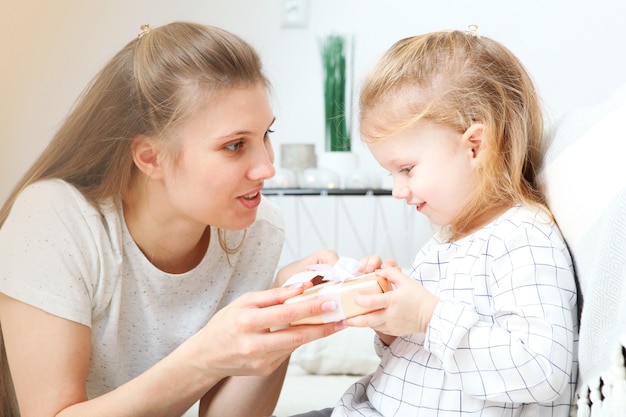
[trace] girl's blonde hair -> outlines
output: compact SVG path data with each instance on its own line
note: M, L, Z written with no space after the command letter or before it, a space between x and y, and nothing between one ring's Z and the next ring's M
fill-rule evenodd
M249 44L235 35L219 28L188 22L175 22L156 28L142 27L141 35L130 42L108 62L87 87L61 127L42 154L17 184L0 210L0 228L6 219L16 198L25 187L39 180L51 178L63 179L78 188L93 205L107 197L120 204L136 173L131 151L131 140L141 134L163 141L175 156L176 144L171 142L169 133L190 116L197 105L221 90L261 83L269 89L269 83L263 72L259 56ZM4 381L0 381L0 408L8 417L10 407L17 416L14 401L12 408L7 403L13 400L5 355L3 351L0 361ZM220 233L220 243L227 253L233 251L226 246L224 234ZM0 349L4 349L0 336Z
M536 175L541 162L541 143L543 135L543 117L539 99L531 78L519 60L502 44L472 32L442 31L403 39L394 44L381 59L366 79L360 95L360 126L362 138L366 141L377 141L403 130L422 120L444 125L462 133L474 123L482 123L485 127L483 139L485 152L481 167L480 183L460 214L449 226L449 238L453 240L468 233L469 222L496 207L509 207L519 203L538 205L546 209L544 200L538 189Z

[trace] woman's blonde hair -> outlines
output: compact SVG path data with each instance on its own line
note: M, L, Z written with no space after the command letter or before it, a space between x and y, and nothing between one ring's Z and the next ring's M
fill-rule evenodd
M494 207L509 207L521 203L537 205L545 209L544 199L538 190L536 175L541 162L541 143L543 135L543 115L538 96L530 76L515 55L500 43L472 32L452 31L441 31L399 40L383 56L365 80L360 97L360 128L363 141L378 141L407 128L422 120L444 125L462 133L473 124L482 123L485 129L483 138L485 154L480 167L480 183L460 214L449 226L449 238L453 240L466 234L471 220L479 217Z
M23 188L36 181L48 178L60 178L74 185L92 202L105 198L121 199L131 182L135 171L130 145L133 138L140 134L165 140L170 132L189 116L200 102L219 90L262 82L268 88L269 83L263 73L259 56L249 44L235 35L219 28L188 22L175 22L159 27L143 31L141 36L131 41L105 65L88 86L46 149L15 187L0 212L0 226L4 223L14 201Z
M131 141L140 133L165 142L172 137L168 134L183 122L202 101L221 90L260 83L269 89L269 82L263 73L259 56L249 44L235 35L219 28L188 22L175 22L156 28L144 26L140 36L130 42L108 62L87 87L61 127L41 155L17 184L0 210L0 228L6 219L16 198L25 187L39 180L51 178L63 179L78 188L92 204L109 197L119 204L129 188L136 172L131 151ZM7 416L10 408L16 416L15 403L11 408L7 405L12 398L6 360L3 351L0 361L5 380L0 382L0 407ZM220 243L227 253L233 251L226 246L224 234L220 233ZM177 143L165 143L174 155ZM2 341L0 336L0 349L4 350Z

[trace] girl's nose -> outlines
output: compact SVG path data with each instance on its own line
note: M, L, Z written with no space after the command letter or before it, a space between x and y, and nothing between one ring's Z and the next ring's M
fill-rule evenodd
M395 180L393 185L392 192L392 196L397 199L406 199L408 198L410 194L409 189L406 185L402 184L398 184Z

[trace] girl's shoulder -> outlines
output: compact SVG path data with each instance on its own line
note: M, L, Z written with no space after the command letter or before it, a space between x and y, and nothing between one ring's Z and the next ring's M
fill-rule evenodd
M544 208L540 206L520 205L512 207L501 215L493 222L481 230L476 233L483 235L483 239L488 240L492 243L496 241L502 242L504 246L510 248L516 241L520 244L543 244L554 247L566 247L565 242L561 233L557 225L548 211Z
M495 227L506 228L526 228L551 228L555 226L555 223L548 211L544 208L540 206L534 206L519 204L509 209L497 218L493 224Z

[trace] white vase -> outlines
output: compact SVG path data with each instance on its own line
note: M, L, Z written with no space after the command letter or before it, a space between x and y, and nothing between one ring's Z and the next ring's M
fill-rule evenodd
M337 173L340 178L341 188L346 188L346 179L350 177L358 168L358 158L356 154L351 152L337 151L327 152L322 152L317 158L317 167Z

